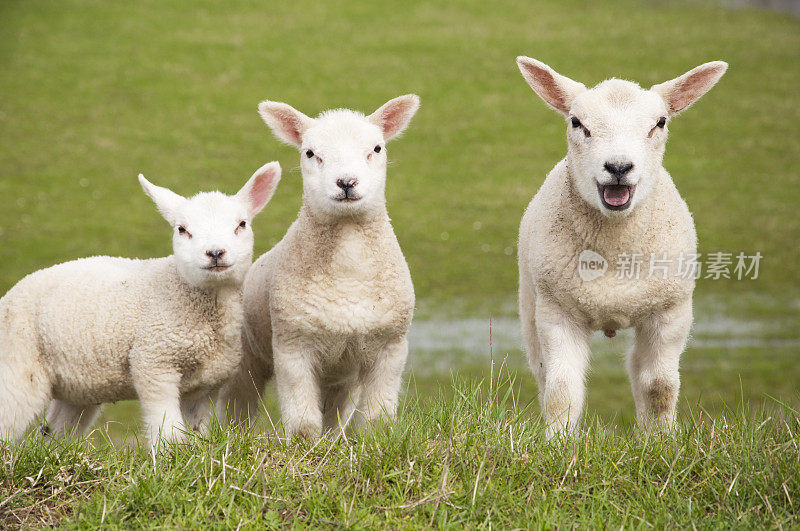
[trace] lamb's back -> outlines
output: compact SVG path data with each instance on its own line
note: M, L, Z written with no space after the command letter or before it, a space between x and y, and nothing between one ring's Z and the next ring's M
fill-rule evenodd
M9 291L0 303L0 311L5 323L6 332L28 337L30 344L15 355L33 356L52 375L54 396L72 403L92 404L135 397L130 368L130 352L139 341L152 342L165 337L172 345L184 343L188 348L204 336L201 327L186 326L193 321L189 315L197 309L187 304L172 257L143 260L98 256L59 264L28 275Z
M169 259L139 260L110 257L93 257L65 263L34 273L32 285L37 299L34 324L39 344L38 351L43 364L54 376L56 397L75 402L101 402L135 397L131 380L128 355L142 328L149 324L153 302L169 296L163 292L162 284L170 270Z

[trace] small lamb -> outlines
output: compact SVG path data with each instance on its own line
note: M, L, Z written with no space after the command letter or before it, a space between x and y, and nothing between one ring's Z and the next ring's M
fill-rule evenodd
M304 199L298 217L280 243L256 260L244 282L244 355L242 371L227 387L229 413L240 422L254 417L259 408L259 393L274 374L286 434L312 437L336 428L359 427L395 415L408 346L406 338L412 318L415 301L409 269L394 234L384 201L387 160L386 142L403 132L419 107L418 96L408 95L393 99L369 116L343 109L328 111L313 119L285 104L267 101L258 105L261 116L279 139L300 149Z
M561 113L567 121L568 154L549 174L523 215L519 233L519 308L525 349L539 386L539 396L549 438L558 433L573 434L584 406L584 378L590 358L589 332L602 329L611 338L618 329L635 327L635 341L627 363L639 424L643 429L673 428L679 385L679 360L690 332L695 271L690 267L697 250L696 234L691 214L662 164L669 120L709 91L727 70L726 62L705 63L681 76L646 90L629 81L610 79L587 91L583 84L564 77L536 59L518 57L517 64L529 86L550 106ZM638 259L642 261L640 273L620 274L615 265ZM653 274L653 259L659 267Z
M280 165L275 161L260 168L234 197L217 192L201 193L188 199L152 184L139 174L141 186L173 228L173 256L144 260L98 256L64 263L27 275L0 300L0 439L20 440L31 422L53 401L44 429L56 434L77 426L84 431L90 427L103 403L138 398L141 403L148 442L154 446L160 433L166 440L178 440L186 429L204 429L210 414L210 399L237 370L241 361L241 283L252 262L253 242L252 219L270 199L280 179Z

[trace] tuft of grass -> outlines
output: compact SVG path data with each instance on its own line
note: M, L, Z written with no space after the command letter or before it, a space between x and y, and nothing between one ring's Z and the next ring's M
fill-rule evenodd
M269 432L226 430L215 424L209 436L192 436L187 442L155 453L136 446L116 447L108 439L64 439L46 442L32 437L18 446L0 447L0 526L126 527L237 528L304 526L391 527L621 527L795 527L800 524L795 504L800 503L800 413L776 402L756 409L746 404L712 418L698 410L684 417L678 433L647 435L634 430L610 430L595 418L586 423L582 437L546 443L541 423L515 392L508 372L499 367L491 380L454 379L452 387L426 398L407 399L397 420L364 433L308 441L283 439Z

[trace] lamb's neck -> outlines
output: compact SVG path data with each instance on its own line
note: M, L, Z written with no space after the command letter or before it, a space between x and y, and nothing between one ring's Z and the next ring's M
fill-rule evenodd
M566 179L561 204L563 215L572 222L572 226L575 233L590 249L592 245L599 251L605 248L618 248L628 242L644 242L643 236L652 225L655 211L653 207L662 199L664 194L663 177L660 172L655 177L655 186L642 203L638 204L635 209L626 216L610 217L605 215L593 206L588 204L576 189L572 174L567 166Z
M211 305L213 317L211 321L213 327L223 341L231 347L236 349L239 338L243 316L241 287L226 285L203 290Z
M208 290L208 296L214 301L216 309L223 315L236 314L241 313L242 301L242 295L241 286L229 286L227 285Z
M218 286L204 287L195 286L191 285L179 277L180 285L185 296L194 304L199 307L209 308L224 320L231 318L236 318L242 312L242 293L240 285L226 284Z
M335 246L343 240L355 236L366 241L381 239L388 233L392 233L390 220L385 209L367 215L350 217L346 216L331 218L318 216L305 205L303 205L298 216L298 226L302 228L306 236L311 239L314 246L318 251Z
M375 267L390 253L397 244L388 216L385 211L377 215L359 219L350 218L324 219L314 215L305 205L301 210L292 232L290 247L295 259L310 277L319 274L347 277L363 275L365 270Z

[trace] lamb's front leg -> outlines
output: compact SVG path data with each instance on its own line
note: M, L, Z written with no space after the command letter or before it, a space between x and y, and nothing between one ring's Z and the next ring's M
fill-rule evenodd
M160 367L143 367L134 374L134 385L141 405L147 438L151 447L156 445L160 437L169 442L180 440L184 436L185 428L181 412L180 388L180 374Z
M322 431L323 419L320 387L315 365L315 352L311 347L293 342L283 341L276 337L274 341L274 365L276 385L282 414L284 429L287 436L298 435L305 437L315 437L320 435Z
M641 428L648 430L655 428L670 429L674 427L676 406L680 382L679 375L679 360L688 339L692 321L692 308L691 299L664 312L653 315L636 327L634 348L629 356L627 365L636 406L638 422Z
M362 386L360 403L352 421L354 428L361 428L385 418L393 419L396 415L403 372L408 354L408 341L404 336L386 344L378 353L373 363L363 368L361 376Z
M545 389L540 393L544 418L546 425L546 435L548 439L558 434L573 435L576 429L583 409L585 397L585 375L590 357L589 340L589 330L573 316L563 311L559 306L541 298L537 298L535 316L541 356L545 377Z

